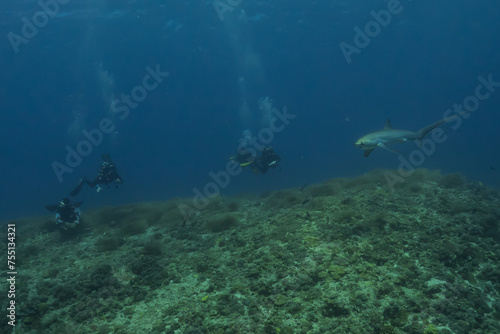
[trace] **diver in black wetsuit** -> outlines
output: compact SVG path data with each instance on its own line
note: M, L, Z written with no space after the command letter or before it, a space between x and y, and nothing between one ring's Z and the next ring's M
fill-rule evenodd
M268 146L263 149L263 150L260 157L256 161L255 159L255 164L259 171L263 174L265 174L269 169L270 168L276 168L278 165L281 159L279 155L274 151L272 147Z
M243 147L241 147L240 149L239 147L237 154L229 159L234 160L242 167L251 166L255 163L256 157L251 151Z
M264 175L271 168L276 168L281 160L280 156L274 151L272 147L268 146L263 149L260 157L257 157L248 150L242 147L235 156L230 158L234 160L239 163L241 167L251 166L253 172L256 173L260 172Z
M47 210L52 212L56 212L55 221L56 225L65 231L69 228L75 228L80 222L81 216L81 212L80 207L83 202L72 202L67 198L63 198L58 204L45 206Z
M119 184L123 183L123 181L109 155L110 154L103 154L102 157L104 161L103 162L94 181L90 181L85 178L81 179L77 187L71 192L71 196L75 196L79 193L85 183L92 187L96 187L96 191L99 192L102 190L102 185L106 185L109 187L111 183L115 182L115 186L117 189Z

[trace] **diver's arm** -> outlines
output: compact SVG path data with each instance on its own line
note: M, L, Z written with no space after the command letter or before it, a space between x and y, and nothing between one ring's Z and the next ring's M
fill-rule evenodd
M97 176L94 181L90 181L86 180L86 182L90 187L94 187L99 184L99 176Z

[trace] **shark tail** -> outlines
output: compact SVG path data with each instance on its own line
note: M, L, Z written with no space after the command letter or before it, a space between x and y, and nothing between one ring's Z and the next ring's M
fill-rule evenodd
M445 118L444 118L429 125L417 131L418 135L417 139L421 142L424 137L430 132L434 129L452 120L453 119L469 112L465 111L453 115Z

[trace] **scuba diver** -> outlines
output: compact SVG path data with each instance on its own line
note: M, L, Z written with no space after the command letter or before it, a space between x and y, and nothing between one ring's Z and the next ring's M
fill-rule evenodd
M240 147L236 155L231 157L230 160L234 160L242 167L244 167L255 164L256 157L251 151L243 147Z
M256 160L256 163L257 167L262 174L264 174L267 172L269 168L276 168L278 165L281 159L279 155L274 151L272 147L268 146L263 149L263 150L259 159Z
M82 202L72 202L67 198L63 198L58 204L45 206L47 210L52 212L56 212L55 221L57 226L64 230L68 230L68 228L74 228L80 223L81 215L80 204L81 206Z
M262 151L260 157L257 157L245 148L240 148L236 156L229 158L239 163L241 167L250 166L255 174L259 172L265 175L270 168L276 168L281 160L280 156L275 152L271 146L266 146Z
M70 192L71 196L75 196L79 193L85 183L92 187L96 187L96 191L100 192L102 189L101 185L107 185L109 189L111 183L115 182L115 186L117 189L119 184L123 183L122 179L118 173L116 167L110 158L109 154L103 154L102 157L104 161L103 162L94 181L90 181L85 178L86 177L82 178L76 188Z

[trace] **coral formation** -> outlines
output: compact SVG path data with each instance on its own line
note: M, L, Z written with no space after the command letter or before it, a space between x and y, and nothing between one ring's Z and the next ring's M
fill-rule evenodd
M166 202L140 203L85 211L81 231L66 239L43 217L16 221L19 271L16 298L19 312L16 333L214 333L411 333L500 333L500 265L500 192L476 183L467 182L460 174L442 175L438 172L419 169L392 190L386 183L382 169L354 178L340 178L300 188L269 192L261 195L241 195L233 198L217 197L203 210L185 216L177 209L180 204L189 204L189 200L175 199ZM9 329L4 321L0 330L6 333Z

